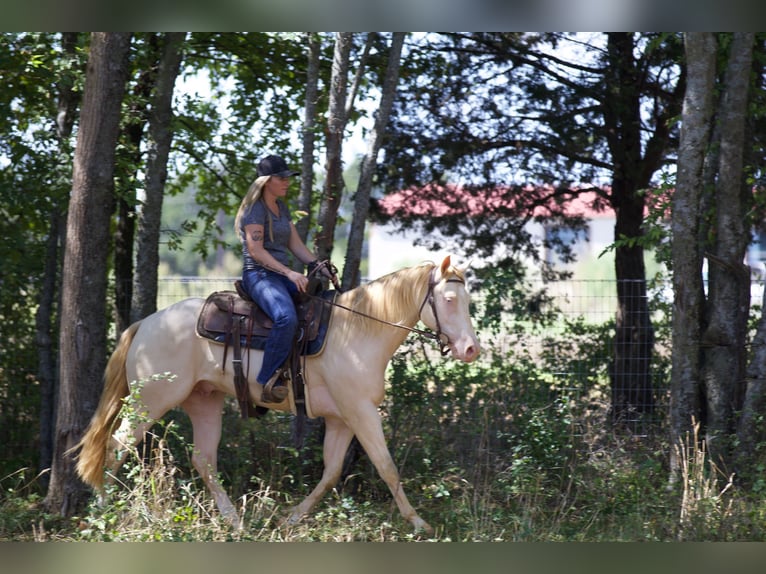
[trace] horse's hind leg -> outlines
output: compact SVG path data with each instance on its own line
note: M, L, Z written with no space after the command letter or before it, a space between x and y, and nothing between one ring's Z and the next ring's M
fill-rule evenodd
M320 481L312 491L300 504L293 508L290 514L284 522L286 524L295 524L314 507L317 502L332 488L336 485L341 475L344 458L349 445L353 436L351 429L341 420L335 417L326 417L325 422L325 435L323 447L324 470Z
M203 480L210 492L222 516L237 528L241 527L240 518L234 506L219 480L217 466L217 451L221 436L222 424L222 412L225 396L222 392L206 388L205 383L200 383L184 401L181 406L190 418L193 428L193 445L192 464Z
M136 424L131 424L127 419L123 419L119 428L112 436L110 442L106 461L107 473L107 481L114 481L117 473L127 459L127 451L141 443L143 441L145 434L155 422L154 420L149 420Z

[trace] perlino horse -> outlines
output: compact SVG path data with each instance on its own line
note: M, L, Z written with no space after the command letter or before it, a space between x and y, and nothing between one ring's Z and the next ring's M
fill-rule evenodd
M469 363L478 357L480 346L469 317L469 297L465 288L464 271L451 265L449 256L439 265L429 264L403 269L337 296L336 302L343 307L334 309L323 352L305 361L306 406L309 416L325 418L325 434L323 448L324 470L317 487L285 518L288 524L296 523L339 481L345 453L354 434L389 488L402 514L417 530L434 531L417 513L405 495L398 472L387 447L378 408L384 397L384 373L389 360L419 320L435 332L440 344L458 359ZM104 391L96 411L79 445L77 471L84 481L100 491L103 486L105 468L114 475L124 457L119 452L143 439L145 432L170 409L180 405L192 421L194 447L192 463L210 491L221 514L238 527L241 519L217 477L217 450L221 435L224 398L235 393L231 363L224 365L223 346L195 335L195 324L204 300L190 297L142 319L125 330L106 367ZM136 391L146 415L145 422L129 424L126 417L117 429L124 398L141 382ZM249 350L244 358L257 371L262 360L262 351ZM251 382L250 389L253 400L259 405L261 386ZM269 408L289 409L290 400ZM168 372L172 377L157 376Z

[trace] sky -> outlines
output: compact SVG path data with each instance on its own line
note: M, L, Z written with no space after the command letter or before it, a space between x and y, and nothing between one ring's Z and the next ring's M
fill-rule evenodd
M362 118L356 124L348 126L348 135L343 142L343 152L342 156L344 165L348 166L359 156L366 152L366 144L364 136L365 130L370 130L373 126L374 121L370 114ZM210 99L210 92L209 77L204 70L192 76L179 77L176 84L176 105L180 105L180 98L183 94L198 95L205 99ZM219 98L218 103L218 108L223 118L227 117L228 98ZM373 101L362 101L356 100L357 109L361 106L366 109L371 110L378 103ZM294 137L294 149L301 150L300 134L296 133ZM233 80L223 85L233 89ZM226 119L220 128L226 131ZM257 138L257 131L253 136Z

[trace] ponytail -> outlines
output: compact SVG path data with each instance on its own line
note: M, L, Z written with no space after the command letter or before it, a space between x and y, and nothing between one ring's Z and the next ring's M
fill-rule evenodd
M243 239L244 232L241 228L241 221L245 214L255 202L261 199L262 195L263 189L270 176L267 175L256 178L249 188L239 207L234 223L234 230L237 237ZM269 234L272 235L271 228L269 224Z

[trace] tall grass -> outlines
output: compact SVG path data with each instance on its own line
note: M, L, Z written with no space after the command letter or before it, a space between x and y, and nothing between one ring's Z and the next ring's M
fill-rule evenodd
M679 446L684 469L675 487L667 488L666 445L660 440L613 433L592 423L584 433L571 404L553 401L546 407L504 409L509 405L499 390L492 405L488 397L463 405L466 413L478 408L482 416L465 415L427 403L410 417L395 418L397 405L388 404L385 419L398 438L390 445L399 460L405 488L421 514L435 526L434 541L532 541L763 540L766 535L766 504L740 490L709 461L703 445L696 436ZM190 470L187 458L190 449L175 432L183 430L172 425L150 441L148 452L135 451L102 502L94 499L84 515L66 520L41 513L38 496L31 493L22 472L3 478L0 506L0 540L157 541L399 541L421 540L401 518L386 488L363 455L351 475L319 504L315 512L295 527L279 527L279 520L304 493L296 483L297 456L278 460L268 479L257 477L245 484L228 484L244 519L244 528L236 531L219 515L206 489ZM255 439L258 452L272 449L267 439ZM289 433L289 420L276 419L271 423ZM309 486L318 478L313 470L304 479ZM516 424L526 428L515 435ZM247 431L237 438L248 440Z
M418 341L407 342L391 363L387 398L381 409L389 445L411 502L435 529L434 541L659 541L766 540L766 504L757 494L744 489L711 462L698 432L671 446L663 417L648 417L640 427L612 425L609 414L608 357L610 325L592 325L571 321L563 338L530 342L509 331L498 346L487 341L482 361L467 365L443 360ZM262 419L242 421L233 400L227 404L219 460L220 475L244 519L242 530L233 529L218 513L209 495L191 467L190 427L182 412L171 412L142 448L134 450L102 502L94 499L85 514L66 520L43 513L38 479L23 469L0 478L0 540L157 541L406 541L423 539L401 518L387 488L363 453L346 476L301 524L283 528L278 521L315 486L321 474L321 429L300 449L291 444L291 416L272 412ZM668 461L671 449L677 449L683 468L678 480L670 487ZM667 362L656 364L658 401L664 396Z
M678 530L679 540L725 536L728 522L736 519L734 510L735 498L726 494L734 488L734 474L726 476L708 456L705 439L701 439L699 432L700 426L697 422L693 427L693 431L675 446L681 466L681 497Z

